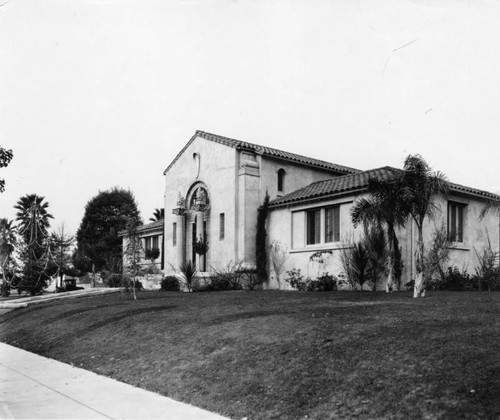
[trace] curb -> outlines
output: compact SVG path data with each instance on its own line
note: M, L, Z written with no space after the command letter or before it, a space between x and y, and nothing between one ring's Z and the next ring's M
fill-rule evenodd
M77 297L84 297L88 296L115 293L125 290L124 288L113 288L111 289L95 289L80 291L74 291L66 292L50 295L30 297L17 299L14 301L9 301L0 303L0 309L14 309L28 306L34 304L39 303L66 298Z

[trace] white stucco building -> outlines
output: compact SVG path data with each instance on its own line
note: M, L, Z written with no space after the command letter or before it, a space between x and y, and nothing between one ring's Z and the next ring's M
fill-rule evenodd
M255 268L255 239L258 208L262 205L267 190L271 200L267 229L269 243L277 239L287 247L288 254L284 269L300 268L305 275L314 276L323 271L338 275L342 270L339 260L339 251L360 236L360 228L355 229L351 223L350 209L356 198L366 196L366 188L371 177L385 179L398 169L387 167L363 171L201 131L197 131L165 170L165 217L162 234L159 223L142 227L145 237L155 235L162 244L161 267L165 273L172 273L186 260L195 262L201 276L209 276L212 268L225 266L229 262L242 262L247 269ZM479 214L487 201L499 199L496 195L483 191L450 183L449 197L438 199L442 211L432 220L427 221L426 240L429 241L435 226L446 225L453 240L450 264L473 272L478 261L474 250L482 249L489 238L493 248L499 250L499 218L493 215L480 219ZM403 284L413 278L415 270L413 258L416 244L416 232L411 222L406 228L398 231L404 261ZM322 250L330 251L320 267L309 259L312 254ZM203 257L195 253L193 247L194 242L208 243L208 251ZM264 288L277 288L278 284L271 270Z

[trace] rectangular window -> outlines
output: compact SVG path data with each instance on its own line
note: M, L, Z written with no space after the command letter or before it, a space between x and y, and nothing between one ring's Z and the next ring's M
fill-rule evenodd
M159 249L159 236L155 235L152 239L153 242L152 247L153 248Z
M177 223L175 222L174 221L173 226L172 244L174 246L176 246L177 242Z
M145 240L145 247L144 245L145 250L150 250L151 248L151 237L146 237Z
M225 215L224 213L220 213L219 222L219 238L220 240L224 240L225 234Z
M340 242L340 209L337 205L337 207L333 207L325 209L325 243L334 242Z
M448 240L452 242L458 242L460 243L464 242L464 222L465 204L450 201L448 204Z
M320 220L321 216L321 212L318 208L317 210L308 211L307 213L307 235L306 245L317 244L321 242L320 234L320 228L321 222Z

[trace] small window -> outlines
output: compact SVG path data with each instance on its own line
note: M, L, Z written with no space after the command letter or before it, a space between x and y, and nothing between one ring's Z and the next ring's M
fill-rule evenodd
M277 177L278 175L277 182L278 192L284 192L285 185L284 184L285 173L286 173L284 169L282 169L282 168L278 170Z
M150 250L151 248L152 243L151 242L151 237L147 237L143 240L145 240L145 247L144 245L145 250Z
M175 221L173 224L172 245L175 246L177 245L177 224Z
M152 244L153 249L159 249L159 236L154 236L152 239L153 243Z
M307 211L307 239L306 241L307 245L316 244L320 243L321 238L320 237L321 211L319 209L317 210Z
M224 213L220 213L219 220L219 238L220 240L224 240L225 234L225 215Z
M333 207L325 209L325 242L329 243L330 242L340 242L340 210L338 206L337 207Z
M448 240L452 242L458 242L460 243L464 242L464 216L466 204L449 201L448 204Z

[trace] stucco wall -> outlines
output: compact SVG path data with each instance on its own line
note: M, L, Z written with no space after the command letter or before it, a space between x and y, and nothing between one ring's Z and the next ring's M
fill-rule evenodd
M354 228L351 221L350 212L354 197L344 199L325 201L319 204L311 204L298 207L273 209L270 215L268 225L268 234L269 244L276 239L286 245L289 251L281 281L281 289L290 289L289 285L284 281L286 275L285 271L294 268L299 268L304 276L316 277L324 272L338 276L343 270L340 260L340 251L343 246L359 239L362 234L362 228ZM499 216L490 215L482 219L478 216L485 203L472 197L450 195L447 199L439 198L435 201L440 210L436 211L434 217L425 221L424 226L424 241L426 250L430 248L435 228L447 223L447 204L448 200L460 202L466 205L466 210L464 216L464 243L452 244L448 266L455 266L462 270L467 270L469 274L474 274L478 261L475 249L479 252L487 245L488 236L493 250L499 250ZM337 243L310 245L306 245L305 236L306 232L305 211L313 208L330 206L331 205L340 205L340 219L341 241ZM401 247L404 266L402 276L402 286L414 277L415 272L414 259L414 254L416 247L417 231L413 221L410 218L406 228L398 229L396 233ZM322 249L333 249L332 255L326 255L322 264L310 261L311 254ZM275 274L269 266L270 280L264 287L272 289L278 288ZM383 281L376 286L380 289L385 285Z
M173 272L171 265L176 267L177 247L172 246L173 236L173 223L177 221L177 216L171 213L176 208L179 192L185 200L190 189L197 182L201 182L205 185L209 195L210 207L209 212L210 216L207 225L209 248L207 256L207 265L220 265L236 258L235 241L235 200L236 180L235 149L197 137L186 149L165 175L165 272ZM225 213L225 240L219 241L219 213ZM195 152L199 157L199 165L193 156Z

